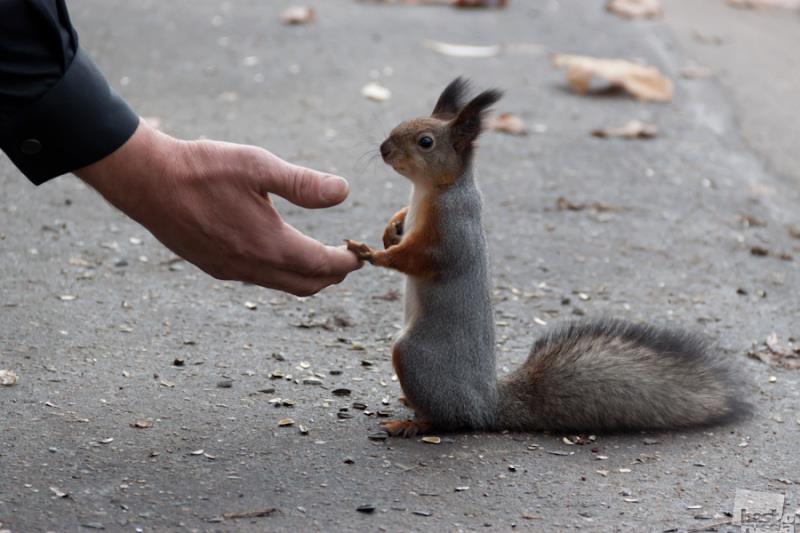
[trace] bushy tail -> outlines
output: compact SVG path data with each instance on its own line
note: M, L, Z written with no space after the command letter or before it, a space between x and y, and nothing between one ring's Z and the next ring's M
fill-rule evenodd
M711 355L707 341L695 335L615 320L573 322L554 330L536 342L523 366L499 383L498 429L591 432L610 432L623 430L680 428L726 423L746 413L750 406L737 399L727 370L715 356Z

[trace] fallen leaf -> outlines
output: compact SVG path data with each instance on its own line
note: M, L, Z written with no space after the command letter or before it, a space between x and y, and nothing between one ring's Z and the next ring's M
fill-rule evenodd
M767 347L771 352L777 356L782 357L790 356L790 357L794 355L794 350L787 346L780 343L776 332L773 332L766 338L765 343Z
M278 426L281 427L286 427L294 425L295 421L294 420L290 418L285 418L287 419L282 419L278 421Z
M603 59L583 56L556 54L553 58L554 67L567 69L567 79L572 89L582 94L588 94L591 89L591 82L593 77L598 77L606 80L614 87L621 87L638 99L648 101L671 101L673 93L673 85L671 81L660 73L656 68L619 59Z
M284 24L295 25L305 24L314 21L316 17L315 9L305 6L290 6L281 13L281 19Z
M0 385L5 386L12 386L16 385L18 381L18 377L16 373L10 370L0 370Z
M53 486L49 487L49 489L59 498L68 498L69 494L68 493L63 491L57 487Z
M520 118L510 113L503 113L490 118L488 122L488 129L517 136L526 134L524 123Z
M449 43L432 40L423 41L425 46L441 54L454 57L471 58L487 58L497 56L501 49L500 45L487 45L489 46L459 44Z
M451 0L453 6L461 8L505 8L508 4L508 0Z
M508 0L356 0L362 3L387 5L394 4L400 4L414 6L449 6L459 8L505 8L508 4Z
M591 132L593 136L602 138L619 137L629 139L647 139L655 137L658 133L658 129L655 125L641 122L637 120L631 120L621 127L596 129Z
M610 212L619 210L619 208L600 202L575 203L563 197L559 197L557 200L557 211L581 211L586 209L590 209L599 212Z
M750 251L751 255L764 257L769 255L769 251L768 249L761 246L755 245L751 247Z
M440 444L441 442L441 438L437 436L426 436L421 438L422 442L424 442L430 444Z
M391 91L375 82L370 82L361 88L361 94L368 99L378 102L382 102L388 100L391 96Z
M153 421L150 419L139 419L141 420L137 420L130 424L132 426L131 427L143 429L149 428L153 426Z
M708 78L713 76L713 72L710 68L701 66L689 66L681 69L679 73L683 78L688 79L695 79Z
M800 369L800 345L790 342L787 344L781 343L776 332L772 332L765 340L764 344L759 347L755 346L746 354L751 358L756 359L766 364L773 366L781 367L788 370L795 370ZM794 340L790 338L789 341Z
M222 515L225 519L231 519L254 518L268 516L276 512L278 510L275 508L265 508L260 510L240 512L229 512Z
M751 215L740 215L739 219L742 223L743 226L748 227L765 227L767 224L761 220Z
M609 0L606 5L606 10L623 17L632 19L637 18L652 18L660 16L662 13L661 5L659 0Z
M758 8L775 8L796 9L800 9L800 0L727 0L728 4L734 7L751 9Z

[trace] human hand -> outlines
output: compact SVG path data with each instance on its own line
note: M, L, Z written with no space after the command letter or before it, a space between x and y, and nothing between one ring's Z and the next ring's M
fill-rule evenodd
M169 249L217 279L244 281L302 296L311 295L332 284L338 283L362 264L344 247L327 246L303 234L283 221L270 200L269 193L276 194L299 206L310 208L328 207L341 203L350 191L344 179L291 164L261 148L214 141L182 141L155 130L142 121L133 136L120 148L102 160L76 171L77 175L97 190L112 204L145 227Z

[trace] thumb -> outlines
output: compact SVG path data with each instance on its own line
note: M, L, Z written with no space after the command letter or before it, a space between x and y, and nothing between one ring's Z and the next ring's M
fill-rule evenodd
M260 185L263 192L276 194L299 206L307 208L322 208L336 205L344 201L349 192L349 183L343 178L330 174L320 172L304 167L290 163L265 151L264 155L269 159L259 174Z

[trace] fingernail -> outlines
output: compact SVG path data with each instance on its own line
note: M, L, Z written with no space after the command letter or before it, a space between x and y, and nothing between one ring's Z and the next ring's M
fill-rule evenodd
M327 175L322 181L320 191L323 201L331 203L339 203L345 199L349 191L349 186L347 181L339 176Z

